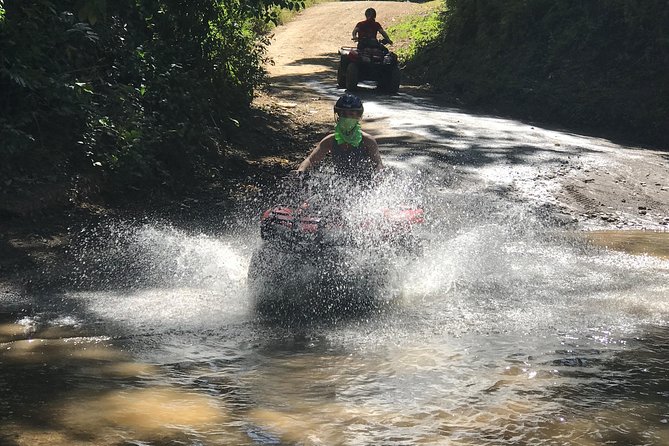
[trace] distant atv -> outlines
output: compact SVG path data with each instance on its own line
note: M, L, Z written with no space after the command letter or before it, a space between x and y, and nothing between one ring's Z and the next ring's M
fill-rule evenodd
M339 51L340 59L337 75L338 87L353 91L357 88L359 82L367 80L376 81L378 88L392 94L397 93L400 87L401 77L397 55L385 48L384 44L390 43L386 40L379 41L375 40L370 46L359 49L355 47L341 47Z

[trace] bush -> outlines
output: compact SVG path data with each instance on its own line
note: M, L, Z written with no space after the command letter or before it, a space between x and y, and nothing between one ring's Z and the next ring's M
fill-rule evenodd
M7 3L0 15L0 110L0 175L4 177L22 175L32 176L62 172L91 175L123 187L153 184L184 184L182 180L206 174L208 169L220 161L231 132L239 125L239 117L250 103L254 90L263 80L264 40L254 32L255 24L271 19L273 6L300 7L300 2L289 0L218 1L214 0L118 0L110 3L105 0L26 0Z

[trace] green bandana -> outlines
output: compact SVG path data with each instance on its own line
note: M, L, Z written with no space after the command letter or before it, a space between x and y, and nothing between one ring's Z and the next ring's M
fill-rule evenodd
M339 118L335 127L335 138L338 144L347 143L355 147L359 146L362 140L362 131L358 119L342 117Z

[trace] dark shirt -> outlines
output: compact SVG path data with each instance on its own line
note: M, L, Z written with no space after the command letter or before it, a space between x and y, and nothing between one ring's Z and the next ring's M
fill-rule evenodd
M332 159L337 173L343 175L361 180L371 178L374 168L374 164L368 150L362 141L359 146L355 147L348 144L338 144L334 138L331 151Z
M377 22L373 20L367 20L359 22L356 26L358 29L358 40L372 39L376 39L377 33L382 30L382 26Z

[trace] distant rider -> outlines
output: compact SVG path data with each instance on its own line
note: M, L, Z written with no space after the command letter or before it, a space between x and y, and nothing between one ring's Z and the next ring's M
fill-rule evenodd
M357 23L352 32L352 39L358 41L358 49L369 48L380 48L386 51L388 51L377 39L377 33L379 33L386 39L388 44L392 44L393 43L379 22L376 22L376 11L372 8L368 8L365 13L366 20Z
M322 139L299 166L296 172L305 172L319 163L330 152L337 173L360 179L371 178L373 172L381 170L383 166L376 140L372 136L361 130L360 122L363 112L363 103L357 96L347 93L338 99L334 107L336 123L334 133L328 135Z

